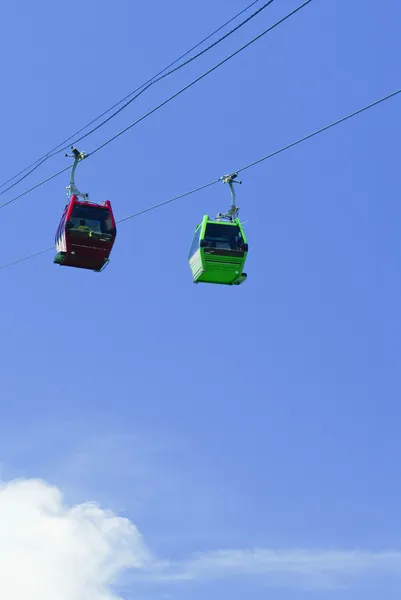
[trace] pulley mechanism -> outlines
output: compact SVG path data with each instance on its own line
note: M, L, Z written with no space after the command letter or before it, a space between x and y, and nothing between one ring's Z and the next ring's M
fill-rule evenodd
M221 180L229 185L231 194L232 202L231 206L228 212L224 213L218 213L216 217L216 221L220 221L224 219L231 221L233 221L238 218L240 207L236 207L236 199L234 187L234 183L239 184L243 183L240 181L235 181L239 173L233 173L230 175L221 176Z
M70 157L74 158L74 162L72 167L70 179L70 184L66 188L66 193L68 197L75 195L81 197L84 201L88 201L89 197L88 193L80 193L75 184L75 171L77 166L79 162L83 160L88 156L86 153L78 151L74 146L71 146L72 154L65 154L66 157Z

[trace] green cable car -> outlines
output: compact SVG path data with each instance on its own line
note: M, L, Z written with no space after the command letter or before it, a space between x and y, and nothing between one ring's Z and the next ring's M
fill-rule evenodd
M226 214L219 213L214 220L207 215L204 216L201 224L196 227L189 255L189 263L192 273L194 283L210 283L224 285L239 285L245 281L247 275L244 271L248 250L248 246L244 231L238 216L239 208L235 206L235 196L232 184L237 174L222 177L224 182L229 184L232 195L232 207Z

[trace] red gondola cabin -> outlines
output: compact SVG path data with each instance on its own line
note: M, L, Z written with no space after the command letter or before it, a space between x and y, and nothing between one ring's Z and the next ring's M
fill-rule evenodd
M76 267L100 272L107 264L116 236L116 225L111 206L109 201L99 204L78 200L78 197L74 194L65 209L56 233L55 239L57 252L54 263L64 266Z

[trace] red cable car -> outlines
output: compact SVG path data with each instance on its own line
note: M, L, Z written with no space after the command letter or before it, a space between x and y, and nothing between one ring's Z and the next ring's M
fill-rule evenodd
M75 168L79 160L83 159L86 155L73 148L75 160L71 176L71 182L67 189L68 193L72 193L71 199L65 208L55 236L56 248L58 253L53 262L60 265L92 270L98 272L102 271L109 262L109 258L116 236L116 225L110 201L100 204L89 202L87 194L82 194L76 189L74 181ZM79 200L78 196L83 196L83 201Z
M110 255L116 236L116 226L110 202L107 201L100 205L86 201L79 201L75 193L65 209L56 233L56 248L58 253L53 262L63 266L68 266L100 271L108 264Z

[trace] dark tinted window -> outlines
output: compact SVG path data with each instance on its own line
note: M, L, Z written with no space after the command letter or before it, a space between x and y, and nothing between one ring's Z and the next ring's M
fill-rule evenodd
M230 249L234 250L239 248L243 243L243 238L240 229L237 225L228 225L212 223L209 223L206 228L205 237L204 237L208 247L223 249Z
M109 233L111 228L113 227L111 216L109 210L95 207L76 205L73 210L70 220L74 225L74 228L82 226L89 227L92 231L100 233Z
M194 235L189 254L189 257L192 257L198 249L199 247L199 241L201 229L201 226L199 226Z

